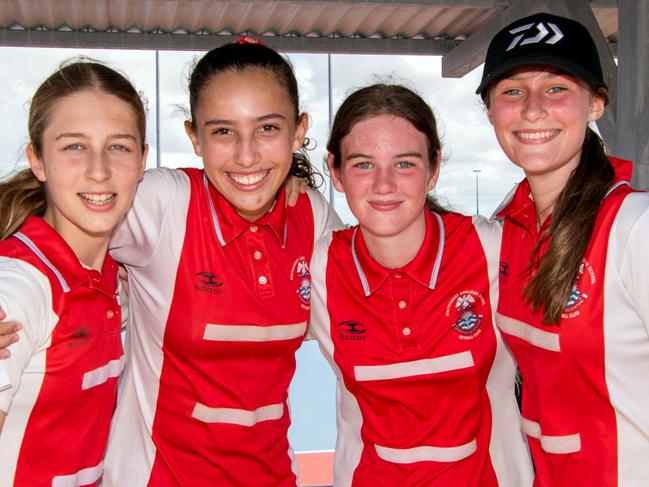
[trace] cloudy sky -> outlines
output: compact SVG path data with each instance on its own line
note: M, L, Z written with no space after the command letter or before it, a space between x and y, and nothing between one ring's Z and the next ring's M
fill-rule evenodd
M473 93L480 76L480 68L461 79L445 79L441 77L441 58L427 56L331 55L333 110L355 88L377 81L399 82L415 90L432 106L437 116L443 140L444 163L436 192L442 201L456 210L471 214L476 212L475 169L479 170L479 195L480 213L489 215L516 181L522 178L520 171L511 164L500 151L478 96ZM155 51L145 51L46 49L1 47L0 55L0 98L4 115L0 120L0 178L24 164L21 150L26 141L26 117L30 98L39 83L64 60L82 54L104 61L126 73L149 101L148 138L151 147L149 167L156 166L156 141L160 141L160 165L176 167L200 165L184 132L182 107L187 107L186 79L193 60L202 53L160 51L160 135L156 138ZM321 168L329 123L328 102L328 61L326 55L289 54L300 83L302 109L310 114L312 122L309 135L318 145L310 154L312 161ZM353 222L341 195L336 195L334 205L346 221Z

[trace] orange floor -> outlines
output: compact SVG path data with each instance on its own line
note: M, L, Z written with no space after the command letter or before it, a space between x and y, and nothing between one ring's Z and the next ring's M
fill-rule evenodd
M300 487L324 487L333 485L333 451L322 451L320 452L296 452L296 457L299 474Z

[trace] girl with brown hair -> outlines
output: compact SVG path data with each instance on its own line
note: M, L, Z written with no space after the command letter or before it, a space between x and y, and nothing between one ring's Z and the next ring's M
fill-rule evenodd
M95 485L102 475L103 457L116 398L117 378L125 362L120 335L121 322L117 286L117 266L107 253L110 236L130 206L144 169L147 151L145 140L145 110L139 95L126 77L97 62L79 61L64 65L40 85L32 100L29 115L29 141L25 152L31 168L0 184L0 305L10 319L23 323L22 339L13 345L11 357L2 364L7 381L0 384L0 484L19 486L52 485Z
M528 450L518 425L520 418L514 396L515 364L496 327L494 317L497 295L500 226L479 217L468 217L444 210L428 193L436 186L441 160L441 146L432 110L418 95L403 86L379 84L360 89L349 96L337 111L328 144L328 162L335 188L343 192L359 226L335 232L316 246L312 263L313 280L311 334L318 339L322 351L337 375L337 414L338 436L334 464L334 486L429 486L522 487L532 485L532 471Z
M625 486L649 484L649 416L646 405L649 400L649 299L649 252L645 243L649 230L649 196L629 187L632 163L606 156L601 139L588 125L602 117L608 96L596 47L587 29L576 21L548 14L538 14L509 24L495 36L489 47L482 81L477 91L482 97L500 145L512 162L524 170L526 176L496 214L505 221L500 263L500 293L497 322L518 363L522 376L522 428L527 433L536 469L536 486Z

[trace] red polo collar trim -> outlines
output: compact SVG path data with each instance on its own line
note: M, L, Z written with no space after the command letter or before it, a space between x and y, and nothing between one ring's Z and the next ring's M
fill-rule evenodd
M425 209L426 232L423 243L414 259L400 269L388 269L379 264L369 253L365 244L360 227L355 227L351 241L351 250L355 265L366 296L376 292L387 280L393 274L399 274L406 275L422 285L431 289L435 288L443 256L445 237L445 232L443 222L440 216Z
M506 202L504 206L497 211L496 215L498 219L510 218L525 224L529 222L536 222L536 211L528 180L524 179L516 187L510 200ZM614 179L611 187L605 197L607 197L615 191L618 187L629 185L632 176L633 162L613 157L608 157L614 169ZM550 220L549 217L546 222Z
M49 268L53 271L65 293L83 286L98 290L110 296L115 294L117 283L117 267L110 255L106 254L101 273L95 270L84 267L66 241L47 223L41 218L34 216L29 216L24 225L12 237L18 239L26 246Z
M262 217L254 222L249 221L240 216L229 201L223 197L209 181L205 173L203 171L203 180L210 209L212 213L213 224L219 242L223 247L233 241L253 225L258 227L263 226L268 226L283 247L286 245L287 232L286 220L287 216L285 200L285 187L281 187L271 210Z

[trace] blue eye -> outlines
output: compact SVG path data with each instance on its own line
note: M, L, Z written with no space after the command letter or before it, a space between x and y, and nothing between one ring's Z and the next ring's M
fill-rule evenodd
M123 145L119 144L114 144L109 147L109 149L112 151L123 152L130 152L130 149L127 147Z
M399 161L398 163L397 161L396 167L400 169L405 169L416 166L415 165L415 164L409 161Z
M370 162L364 161L363 162L359 162L354 164L353 167L361 169L368 169L372 167L372 165Z
M65 146L64 150L68 151L76 151L83 150L83 146L81 144L75 143L74 144L70 144L66 146Z
M503 94L511 96L517 96L522 94L522 90L521 90L517 88L511 88L503 91Z

